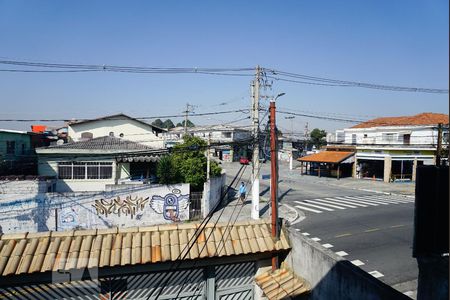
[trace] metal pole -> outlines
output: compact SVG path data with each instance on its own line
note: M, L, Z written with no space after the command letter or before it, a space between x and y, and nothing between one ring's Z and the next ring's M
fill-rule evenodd
M438 132L437 143L436 160L436 166L440 166L441 164L441 157L442 139L442 123L439 123L438 126Z
M212 134L208 133L208 139L207 144L208 146L206 152L207 150L206 156L207 154L207 171L206 178L208 182L210 178L210 153L211 139L211 135Z
M271 209L272 207L271 216L272 236L275 240L279 239L278 217L277 196L277 190L278 186L277 181L278 176L277 171L277 155L276 142L277 142L275 118L275 101L270 101L270 141L271 163ZM276 270L278 267L278 257L273 255L272 260L272 270Z
M187 125L188 115L189 109L189 105L187 102L186 107L185 115L184 130L184 135L187 135Z
M253 122L253 135L254 141L253 145L252 166L252 177L253 181L252 188L252 196L251 219L259 219L259 195L260 191L259 178L259 104L260 72L260 67L257 65L256 70L255 79L252 85L252 110L253 114L252 118Z

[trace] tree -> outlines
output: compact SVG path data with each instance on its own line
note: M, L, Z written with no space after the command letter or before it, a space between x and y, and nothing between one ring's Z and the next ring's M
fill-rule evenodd
M173 163L179 175L179 179L183 182L191 184L191 189L194 191L199 191L203 189L203 184L206 180L206 170L207 160L204 154L207 145L205 141L197 137L187 136L183 137L184 143L173 146L172 155ZM215 162L211 162L211 176L218 176L221 172L221 168Z
M163 124L162 120L158 118L159 119L157 119L150 124L160 128L163 128Z
M326 145L326 139L325 141L326 134L327 134L325 130L321 130L317 128L316 128L312 130L310 134L310 143L317 147L315 148L320 148L321 146Z
M174 128L175 126L173 122L169 119L168 119L164 121L163 124L163 128L170 129Z
M157 166L157 176L159 179L159 183L164 184L171 184L179 182L181 179L181 175L180 177L179 171L175 164L172 156L168 155L162 157L161 158Z
M195 124L189 120L187 120L187 127L195 127ZM185 120L184 122L184 120L181 122L177 123L177 127L184 127Z

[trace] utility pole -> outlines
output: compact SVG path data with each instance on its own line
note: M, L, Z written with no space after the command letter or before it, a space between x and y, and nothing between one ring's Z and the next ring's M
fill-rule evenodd
M277 139L275 113L275 102L273 99L270 103L270 142L271 164L271 209L272 207L271 214L272 236L275 240L279 240L278 215L277 191L278 189L278 177L277 144ZM278 267L278 256L272 256L272 271L276 270Z
M305 144L305 150L304 150L306 154L308 144L309 134L308 122L306 122L304 132L304 137L305 141L304 146Z
M187 127L188 115L190 111L193 107L193 106L188 103L186 103L186 110L184 111L185 115L184 130L184 135L187 135Z
M438 126L437 147L436 160L436 166L440 166L441 164L441 160L442 142L442 123L439 123Z
M260 68L258 65L256 68L255 78L252 84L252 107L253 137L254 141L253 144L252 167L252 177L253 181L252 186L252 196L251 219L259 219L259 195L260 191L259 187L259 100L260 78Z
M210 178L210 153L211 137L211 133L208 133L207 148L207 154L206 152L207 158L207 171L206 178L208 182Z

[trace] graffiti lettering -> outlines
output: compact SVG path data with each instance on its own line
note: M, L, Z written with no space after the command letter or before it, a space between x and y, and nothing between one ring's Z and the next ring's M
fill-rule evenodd
M119 217L123 214L126 216L130 215L132 220L137 213L144 210L145 206L149 199L148 197L146 198L136 196L134 199L131 195L122 200L118 195L117 198L107 200L109 199L103 199L95 200L93 206L95 208L98 215L103 215L106 217L111 214L119 215Z

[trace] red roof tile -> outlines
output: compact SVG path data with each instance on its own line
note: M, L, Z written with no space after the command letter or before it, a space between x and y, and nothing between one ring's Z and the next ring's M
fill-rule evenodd
M420 125L436 125L440 123L449 124L449 117L447 114L431 113L422 113L412 116L390 117L386 117L378 118L361 123L356 125L350 128L367 128L385 126L404 126L413 125L411 126Z
M354 154L354 152L338 151L324 151L314 154L298 158L298 161L309 162L331 163L340 163Z

